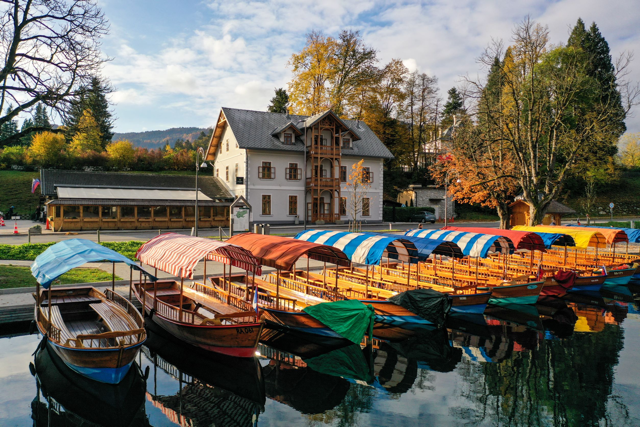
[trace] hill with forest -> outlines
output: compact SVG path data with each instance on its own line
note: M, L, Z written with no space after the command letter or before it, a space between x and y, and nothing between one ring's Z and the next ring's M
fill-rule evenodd
M178 139L186 140L192 142L203 132L207 132L209 129L192 127L181 127L177 128L172 128L165 130L160 130L140 132L115 133L112 139L113 141L124 140L128 140L132 142L134 146L149 148L149 149L162 147L168 143L173 144Z

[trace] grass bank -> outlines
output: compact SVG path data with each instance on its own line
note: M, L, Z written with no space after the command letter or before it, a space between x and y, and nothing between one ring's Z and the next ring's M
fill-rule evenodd
M31 193L32 178L39 178L39 172L28 172L4 170L0 172L0 201L0 211L7 213L10 206L14 206L14 213L21 215L26 215L34 212L38 204L40 193L40 188L37 189L35 193Z
M29 267L6 265L0 265L0 289L27 287L35 287L37 283L35 279L32 275ZM66 273L59 277L60 283L63 284L88 283L109 281L113 278L111 274L99 269L91 268L76 268ZM115 280L121 280L117 275Z
M50 242L48 243L40 243L16 245L12 245L4 244L0 245L0 259L9 260L35 260L35 258L56 242ZM130 259L135 261L135 254L139 248L144 242L140 241L126 241L122 242L101 242L102 245L123 255Z

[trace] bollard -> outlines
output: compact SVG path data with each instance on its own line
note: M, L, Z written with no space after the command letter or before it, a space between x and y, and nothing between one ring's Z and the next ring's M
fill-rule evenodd
M100 230L97 230L97 243L99 244L101 243L100 234Z
M30 245L31 241L31 230L29 227L28 232L28 242Z
M389 223L389 230L392 230L392 225L393 224Z
M270 235L270 224L265 224L264 227L264 233L262 234L269 235Z
M221 226L217 227L219 228L219 239L217 240L222 241L222 228Z
M635 228L634 220L630 220L630 228L633 229Z
M161 233L161 229L158 230L158 235L161 235L162 231Z

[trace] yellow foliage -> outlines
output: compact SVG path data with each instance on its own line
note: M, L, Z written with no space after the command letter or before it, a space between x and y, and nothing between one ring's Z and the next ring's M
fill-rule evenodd
M46 132L35 134L28 150L28 158L34 163L39 166L56 164L61 157L66 144L64 135L60 133Z
M70 145L71 151L76 155L90 151L102 152L103 150L101 143L101 139L102 135L95 119L91 111L87 109L84 112L78 124L78 131L75 136L74 136Z
M619 146L621 151L620 156L622 164L628 167L640 167L640 133L633 133L631 134L627 133L620 139Z
M133 145L130 141L126 140L121 140L119 141L113 142L106 146L106 150L112 163L117 167L122 169L128 167L133 163L135 151Z

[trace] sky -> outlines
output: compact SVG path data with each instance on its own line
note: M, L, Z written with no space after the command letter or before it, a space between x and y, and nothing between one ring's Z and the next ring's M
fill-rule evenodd
M551 43L565 43L579 16L589 26L594 20L608 42L614 58L624 52L640 52L640 8L635 0L514 0L508 1L478 0L435 1L321 0L220 1L216 0L98 0L110 23L110 34L103 39L103 51L111 60L104 65L103 73L116 89L111 98L116 119L115 130L119 132L161 130L173 127L210 127L214 125L221 107L266 110L275 88L285 87L292 75L288 62L292 54L301 50L310 31L319 30L334 37L345 29L360 31L365 43L377 50L380 67L392 59L401 59L410 71L417 70L438 78L441 98L446 99L446 90L461 84L461 77L483 78L487 71L476 61L492 40L510 41L513 29L526 15L549 28ZM626 118L629 132L640 132L640 112ZM640 58L635 58L629 78L640 83Z

